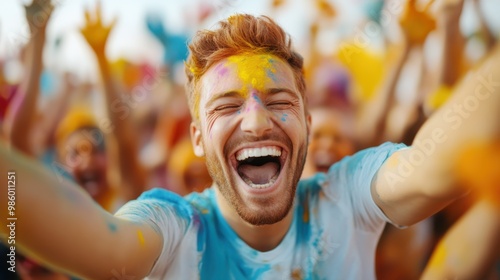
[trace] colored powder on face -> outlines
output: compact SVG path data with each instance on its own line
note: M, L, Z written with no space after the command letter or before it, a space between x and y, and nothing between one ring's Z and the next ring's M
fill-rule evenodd
M277 82L277 78L274 73L276 72L274 70L274 72L270 69L266 69L266 73L269 78L270 78L275 82Z
M254 91L252 94L252 97L257 103L262 105L263 104L261 100Z
M244 90L250 88L258 90L263 90L268 83L277 78L275 76L276 70L272 56L267 54L253 55L244 54L229 57L226 65L230 66L235 65L236 67L237 75L243 84L242 92L248 92Z
M284 113L281 118L281 119L284 123L287 119L286 118L288 115L285 113Z
M246 107L245 112L253 111L258 109L259 105L262 106L263 104L261 100L256 94L255 92L251 92L253 93L251 94L253 101L254 99L256 103L253 103Z
M138 230L137 232L139 243L140 241L141 246L144 246L145 244L145 240L143 234L141 230Z
M228 70L229 69L222 64L220 64L216 66L215 70L218 74L219 76L223 76L227 74Z

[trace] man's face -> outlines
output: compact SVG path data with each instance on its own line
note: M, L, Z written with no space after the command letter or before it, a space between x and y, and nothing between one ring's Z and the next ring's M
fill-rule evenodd
M65 166L68 168L68 172L74 177L75 181L89 193L92 198L98 201L102 198L109 189L107 178L107 159L104 146L103 139L97 139L93 137L97 129L84 128L76 131L69 135L66 140L60 153Z
M196 155L200 156L205 155L208 169L219 191L228 204L246 221L254 225L273 224L283 219L289 211L293 202L296 186L301 174L306 157L310 118L306 113L303 99L296 85L292 70L287 64L275 56L251 54L232 56L213 65L202 77L200 81L199 110L200 120L192 124L191 132Z

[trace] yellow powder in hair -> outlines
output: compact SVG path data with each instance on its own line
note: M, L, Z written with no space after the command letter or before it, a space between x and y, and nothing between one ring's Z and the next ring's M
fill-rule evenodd
M98 127L98 125L94 115L90 109L86 107L76 107L71 109L67 115L61 120L57 128L55 133L56 145L62 144L65 139L72 133L77 130L86 127Z

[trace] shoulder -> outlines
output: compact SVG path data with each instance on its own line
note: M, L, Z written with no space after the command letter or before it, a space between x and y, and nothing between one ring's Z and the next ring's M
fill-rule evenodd
M378 146L365 149L358 152L351 156L344 157L342 160L331 166L328 173L330 177L337 179L344 179L351 176L356 176L361 179L365 176L372 176L393 153L407 147L405 144L399 144L387 142Z
M174 211L183 218L190 219L194 216L197 215L207 209L211 208L211 201L210 196L213 191L212 189L208 189L201 193L194 192L184 197L165 189L157 188L145 192L136 200L143 202L159 203L165 207L167 207Z
M328 183L327 179L326 174L322 173L316 173L316 174L308 178L300 180L297 187L297 198L301 201L305 199L310 198L314 196L317 196L322 189Z
M199 215L202 211L200 205L205 205L201 202L206 201L207 205L209 202L208 198L203 198L208 196L208 193L194 193L184 197L165 189L159 188L154 188L143 193L135 200L130 201L120 208L115 215L125 218L137 221L154 221L157 223L162 223L158 221L170 221L177 220L179 223L184 225L183 227L190 225Z

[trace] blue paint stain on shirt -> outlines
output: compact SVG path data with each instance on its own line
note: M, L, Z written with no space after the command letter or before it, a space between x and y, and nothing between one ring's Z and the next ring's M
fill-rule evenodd
M137 200L145 200L150 199L155 200L159 200L163 202L166 202L173 207L176 211L180 218L184 219L189 222L191 222L194 215L194 210L191 204L182 197L175 193L166 190L164 189L156 188L149 191L143 193Z
M319 177L323 177L326 176L322 173L319 173L309 179L301 180L297 188L297 204L296 209L297 223L296 221L297 238L296 242L298 244L307 242L310 238L311 232L310 224L312 212L310 208L311 202L318 199L319 192L321 188L317 183Z
M197 249L202 257L199 267L201 279L211 279L215 274L220 279L258 279L260 275L272 268L268 265L263 265L257 268L248 266L239 251L241 248L241 241L235 232L227 223L218 209L213 190L209 189L204 192L205 196L194 193L185 198L200 212L205 214L200 215L200 227L198 231L198 238Z

